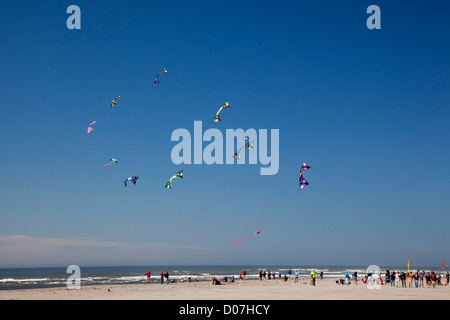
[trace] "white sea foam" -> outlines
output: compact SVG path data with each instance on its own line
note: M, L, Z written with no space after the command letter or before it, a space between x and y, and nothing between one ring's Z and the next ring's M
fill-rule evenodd
M34 283L46 281L49 279L47 278L40 278L36 279L32 278L28 279L18 279L10 278L6 278L4 279L0 279L0 283L13 282L21 283L22 282L34 282Z

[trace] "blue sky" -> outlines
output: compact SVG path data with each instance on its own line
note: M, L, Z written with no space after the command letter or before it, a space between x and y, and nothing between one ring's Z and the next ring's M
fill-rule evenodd
M21 1L4 3L0 12L2 48L0 52L1 74L0 181L0 267L20 266L214 264L401 265L440 265L443 257L449 259L449 170L450 32L447 19L448 5L438 1L277 1L249 1L208 2L204 1L80 1ZM193 133L194 121L203 121L203 129L280 129L280 167L276 176L260 176L260 165L173 165L170 155L175 143L170 140L173 130L183 127ZM81 8L81 30L68 30L66 8L73 3ZM366 8L374 3L381 8L381 30L368 30ZM299 191L298 175L302 161L312 166L305 176L311 185ZM223 102L230 101L231 108L223 111L221 124L210 123ZM172 191L163 188L169 178L183 168L185 179L174 181ZM168 70L157 87L152 87L154 76L164 67ZM123 180L133 174L140 177L136 185L124 187ZM261 235L236 245L229 241L244 238L262 229ZM112 157L118 157L119 164L99 168ZM89 122L97 120L92 134L85 134ZM120 94L117 107L110 109L111 100Z

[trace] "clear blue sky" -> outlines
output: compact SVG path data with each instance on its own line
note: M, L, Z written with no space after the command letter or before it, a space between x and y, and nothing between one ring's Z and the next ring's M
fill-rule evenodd
M3 3L0 13L1 62L0 193L0 267L14 266L214 264L312 264L405 265L408 258L412 265L439 265L444 257L450 262L449 242L450 118L450 29L448 19L449 5L441 1L257 1L138 1L76 1L20 1ZM180 127L193 132L193 122L203 120L203 128L236 129L280 129L280 169L275 176L260 176L260 165L174 165L171 160L171 132ZM66 29L67 7L73 3L81 7L81 30ZM373 3L381 7L381 30L368 30L366 8ZM300 191L297 178L302 161L312 166L305 176L311 185ZM210 123L219 106L228 99L232 108L223 111L221 124ZM174 181L172 191L163 188L169 178L183 168L185 179ZM168 70L157 87L152 87L154 76L165 66ZM136 185L123 186L123 180L133 174L140 177ZM238 245L229 241L244 238L259 230L263 233ZM119 164L99 168L112 157L118 157ZM86 135L87 124L97 119L93 133ZM109 109L112 98L122 94L115 109Z

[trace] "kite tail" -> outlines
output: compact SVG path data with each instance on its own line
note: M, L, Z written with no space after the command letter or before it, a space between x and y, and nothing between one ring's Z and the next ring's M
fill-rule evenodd
M231 240L231 243L238 243L249 239L254 236L255 236L255 234L253 235L248 237L240 240L235 241Z
M100 166L103 167L108 166L109 165L113 163L114 162L109 162L111 163L108 163Z

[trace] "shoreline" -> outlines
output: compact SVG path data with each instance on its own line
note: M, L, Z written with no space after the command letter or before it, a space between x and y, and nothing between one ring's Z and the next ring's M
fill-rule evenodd
M300 280L296 283L291 279L287 281L273 280L260 281L259 279L236 280L235 282L222 285L212 285L209 281L189 282L179 282L164 284L153 282L149 283L119 284L83 285L76 289L71 289L64 287L0 290L0 300L450 300L450 286L441 285L434 288L430 287L408 288L392 287L388 284L384 284L378 289L369 289L367 285L362 282L354 283L350 285L341 285L336 283L337 279L318 279L315 286L310 285L309 279Z

